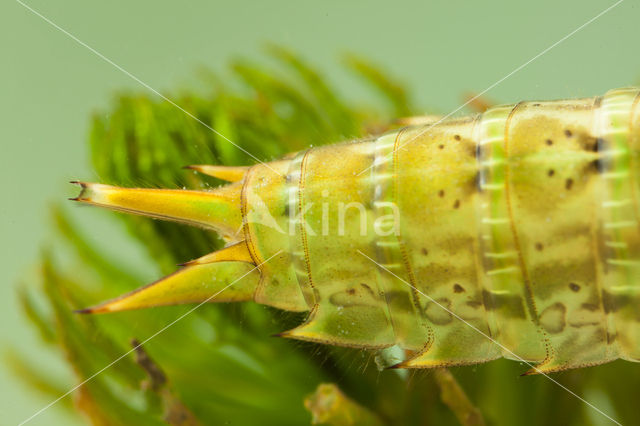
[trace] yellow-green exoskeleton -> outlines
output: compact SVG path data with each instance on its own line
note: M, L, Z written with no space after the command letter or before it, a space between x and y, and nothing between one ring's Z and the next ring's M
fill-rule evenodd
M191 166L196 170L231 182L210 191L131 189L84 183L77 201L207 228L219 233L228 245L223 249L190 262L169 277L83 312L109 312L180 303L252 301L290 311L309 312L308 321L281 336L329 344L362 348L383 348L397 345L412 355L398 366L420 368L479 363L503 356L538 363L536 372L548 372L604 363L618 358L640 361L640 89L630 88L611 91L602 97L544 102L527 102L491 108L479 115L412 126L369 139L305 150L277 161L247 167Z

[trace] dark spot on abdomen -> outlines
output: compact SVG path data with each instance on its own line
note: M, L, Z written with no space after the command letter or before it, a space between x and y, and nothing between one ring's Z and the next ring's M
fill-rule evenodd
M600 159L595 159L597 160L593 160L590 164L590 168L594 171L598 173L603 173L604 171L604 162Z
M598 305L591 303L583 303L581 306L582 309L593 312L596 311L597 311L600 309Z
M565 189L567 190L571 190L573 186L574 182L573 179L569 178L565 181Z

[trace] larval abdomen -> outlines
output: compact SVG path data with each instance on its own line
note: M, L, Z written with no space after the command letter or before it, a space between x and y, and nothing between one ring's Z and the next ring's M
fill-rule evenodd
M369 331L384 338L371 346L396 343L418 353L403 366L422 367L483 362L500 356L543 363L539 368L546 371L597 364L619 358L639 360L638 231L637 200L638 183L635 165L638 144L637 89L622 89L600 98L549 102L530 102L492 108L483 115L401 130L366 143L329 147L301 154L317 162L309 164L304 192L316 202L323 190L337 197L332 203L356 201L367 205L367 214L376 217L376 202L393 202L400 212L397 236L371 234L360 241L331 234L316 253L313 248L317 237L305 235L309 268L319 270L315 284L322 294L315 304L333 306L352 319L368 308L379 313ZM356 248L381 263L375 283L370 273L349 273L349 264L367 268L365 256L348 258L348 252L357 253ZM311 329L326 320L319 311L300 331ZM340 285L329 275L323 279L323 269L348 278ZM316 179L323 167L334 167L329 180ZM386 322L394 331L395 339L377 330ZM370 302L363 302L362 284L372 289ZM321 338L321 328L316 340L330 342L333 331ZM367 166L366 155L376 165L362 175ZM366 329L365 314L357 329ZM373 201L367 202L367 193L373 193ZM387 311L379 302L385 299Z
M494 107L480 115L409 127L365 140L308 149L277 161L246 167L194 166L195 170L235 182L209 191L130 189L83 183L79 201L213 229L225 238L228 247L189 263L185 268L154 284L84 312L105 312L203 300L210 291L218 302L251 300L290 311L310 311L307 322L280 335L329 344L366 348L401 347L409 357L398 366L419 368L478 363L501 357L539 363L534 372L547 372L603 363L619 358L640 362L640 99L637 88L612 90L603 97L547 102L530 102ZM231 276L245 270L246 278L236 285Z

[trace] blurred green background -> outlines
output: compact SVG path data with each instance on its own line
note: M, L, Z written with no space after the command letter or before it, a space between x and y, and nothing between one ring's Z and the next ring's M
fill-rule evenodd
M421 112L432 111L448 112L462 104L462 94L471 90L479 93L614 3L602 0L521 2L517 1L334 1L312 2L277 1L261 2L98 2L30 0L27 4L160 92L200 84L196 72L201 65L223 73L227 62L237 57L264 58L264 44L269 41L293 49L325 74L348 98L365 101L370 94L340 67L341 55L350 51L368 58L404 82ZM0 43L4 57L0 69L1 176L0 235L2 242L0 298L0 346L17 348L45 369L64 376L65 370L59 358L43 353L43 345L18 311L15 284L33 280L35 259L51 237L47 208L51 202L76 194L67 182L74 179L98 180L89 167L87 141L90 114L97 110L106 111L115 91L125 89L147 94L147 89L16 2L7 0L0 5ZM640 57L638 53L640 4L627 0L491 90L486 97L503 103L525 99L548 99L603 94L607 89L640 83ZM122 257L149 280L159 274L145 254L116 233L108 217L83 208L83 214L73 216L82 225L96 227L91 239ZM18 424L51 400L29 391L3 364L0 370L0 419L2 424ZM54 406L28 424L37 425L70 424L64 412Z

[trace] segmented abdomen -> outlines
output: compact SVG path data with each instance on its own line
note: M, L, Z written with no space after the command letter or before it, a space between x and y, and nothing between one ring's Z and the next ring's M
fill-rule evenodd
M381 136L374 141L313 149L300 154L288 167L288 188L295 202L288 208L297 210L291 248L297 279L308 295L307 304L316 307L310 321L287 336L354 346L383 346L395 344L421 352L404 366L432 366L483 362L500 356L544 363L537 368L546 371L603 363L619 357L640 361L640 280L637 155L640 124L637 89L613 90L601 98L511 105L493 108L479 116L408 129ZM372 228L376 219L389 214L391 202L399 210L398 231L384 234ZM346 216L343 236L335 229L322 236L323 210L329 219ZM366 207L368 230L362 234L360 204ZM351 211L338 210L341 203Z
M216 301L253 300L290 311L311 311L308 321L282 336L345 346L379 348L396 345L414 354L400 366L425 367L484 362L502 356L539 363L537 373L602 363L619 358L640 362L640 215L639 211L640 99L638 88L612 90L603 97L549 102L528 102L492 108L482 115L407 128L368 140L309 149L290 158L244 169L194 165L194 169L235 182L210 192L126 189L86 183L78 200L126 211L203 226L221 232L229 246L195 261L181 271L129 295L86 311L102 312L204 300L213 293ZM225 284L244 271L249 275L231 289ZM236 262L253 263L259 270L259 275Z

